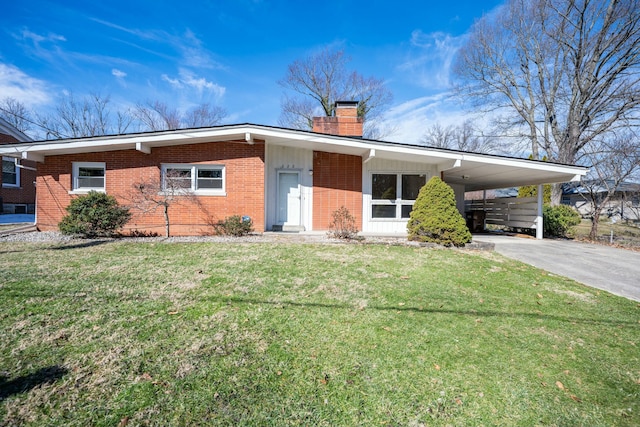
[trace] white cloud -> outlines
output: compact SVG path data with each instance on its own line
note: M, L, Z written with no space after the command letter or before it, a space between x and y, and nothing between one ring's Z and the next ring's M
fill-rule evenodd
M178 78L174 79L172 79L165 74L162 74L161 79L167 82L175 89L182 89L183 87L182 83L181 82Z
M206 79L206 78L195 75L192 71L182 68L180 68L178 77L172 78L165 74L160 77L175 89L188 89L195 90L200 96L206 93L212 95L217 98L222 98L226 92L226 88Z
M113 76L114 76L118 79L124 79L127 75L127 73L115 68L111 72Z
M224 69L226 67L216 60L212 52L205 48L202 41L198 38L194 32L187 28L182 35L173 34L163 30L142 30L135 28L129 28L107 21L95 18L91 18L92 20L108 27L131 35L144 42L151 42L155 44L168 45L172 47L181 58L173 58L181 64L189 67L211 69ZM124 43L144 51L167 59L171 59L164 48L162 52L155 47L143 46L129 41L121 41Z
M123 71L116 68L111 69L111 73L115 78L118 84L123 87L125 88L127 87L127 83L125 79L127 75L127 73Z
M30 76L18 68L11 65L0 63L0 93L3 97L9 97L17 100L30 107L40 106L51 102L51 97L46 82Z
M385 139L403 143L419 143L428 128L437 123L444 126L461 124L465 119L472 118L471 114L465 111L456 100L450 97L448 93L440 93L440 94L412 99L395 106L386 113L382 125L396 130Z
M413 48L408 58L403 63L398 66L400 72L408 74L408 78L419 83L422 87L433 90L449 89L450 85L450 71L454 58L464 39L464 36L456 37L446 33L441 32L425 33L420 30L414 30L411 35L410 43Z
M189 29L187 29L183 37L171 37L172 44L181 52L184 65L196 68L219 69L225 68L218 62L214 59L212 53L202 46L202 41L198 39L196 35Z
M50 33L45 36L35 33L31 31L26 28L22 29L22 38L27 40L31 40L36 46L43 42L48 41L53 42L66 41L66 38L64 36L53 33Z

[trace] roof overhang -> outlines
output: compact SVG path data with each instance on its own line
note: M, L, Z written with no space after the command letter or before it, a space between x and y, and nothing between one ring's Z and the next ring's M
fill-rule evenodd
M32 140L32 139L12 125L4 119L0 117L0 133L3 134L8 135L14 138L19 142L27 142Z
M72 139L15 144L0 147L0 154L41 162L45 161L47 156L122 150L136 150L150 155L154 148L169 146L210 142L231 141L249 144L269 144L361 156L365 163L375 158L404 161L429 165L436 168L448 183L464 185L467 191L549 183L577 181L588 172L584 167L565 165L486 154L479 154L357 138L328 135L311 132L248 124L215 127Z

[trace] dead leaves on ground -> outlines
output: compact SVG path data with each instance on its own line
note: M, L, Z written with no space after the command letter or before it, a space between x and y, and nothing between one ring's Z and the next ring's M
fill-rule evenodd
M569 398L578 403L582 403L582 399L570 392L569 388L561 381L555 381L555 386L561 391L565 392ZM568 370L563 371L564 375L569 376L571 372ZM581 380L579 378L575 378L576 383L581 384ZM547 383L543 381L541 384L543 387L547 387ZM538 378L543 378L543 374L537 373Z

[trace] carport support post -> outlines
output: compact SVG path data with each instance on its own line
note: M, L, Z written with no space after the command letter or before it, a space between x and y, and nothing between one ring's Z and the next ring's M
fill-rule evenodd
M536 239L543 239L543 185L538 185L537 192L537 206L536 227Z
M482 230L483 232L487 230L486 225L487 225L486 220L486 190L483 190L483 226Z

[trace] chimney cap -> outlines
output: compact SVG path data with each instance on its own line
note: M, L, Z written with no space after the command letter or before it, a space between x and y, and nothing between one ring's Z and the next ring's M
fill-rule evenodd
M347 101L341 100L339 101L335 101L335 108L357 108L359 103L359 101L353 101L355 100Z

